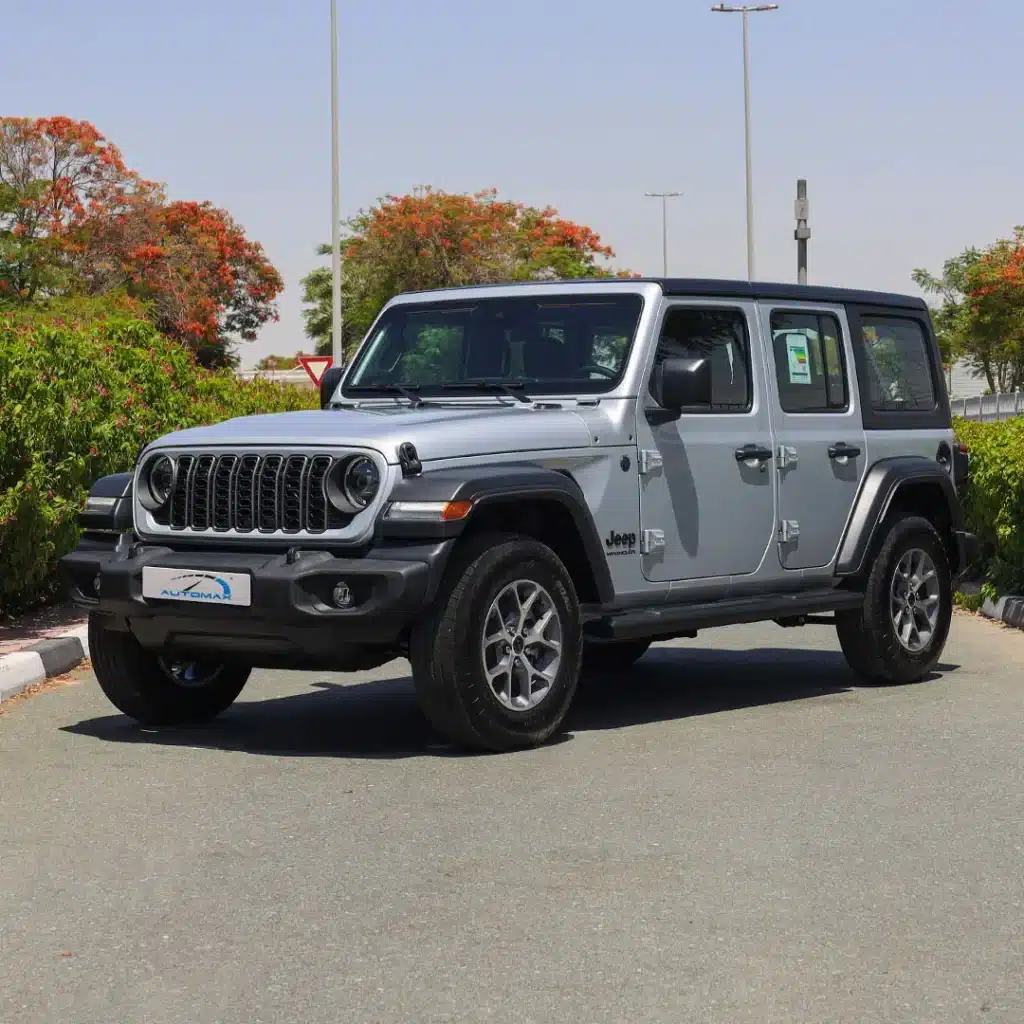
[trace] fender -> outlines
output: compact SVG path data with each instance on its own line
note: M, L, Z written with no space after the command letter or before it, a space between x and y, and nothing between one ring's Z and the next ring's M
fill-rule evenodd
M948 510L954 535L962 533L964 529L962 508L953 483L947 471L941 465L921 456L902 456L882 460L872 465L865 475L842 541L835 575L844 576L857 574L862 570L865 558L880 533L882 523L900 489L912 484L935 483L941 488Z
M77 521L84 534L119 534L133 528L133 514L131 494L134 473L128 472L105 476L94 482L89 491L85 507L78 515Z
M500 504L508 505L530 500L555 501L567 510L580 537L602 601L612 601L614 589L603 545L582 491L574 479L564 472L529 464L510 465L506 463L425 472L399 481L388 498L388 506L395 502L437 502L472 501L472 509L465 519L454 522L407 521L389 520L385 512L378 522L378 536L382 538L431 539L451 538L460 535L485 508Z

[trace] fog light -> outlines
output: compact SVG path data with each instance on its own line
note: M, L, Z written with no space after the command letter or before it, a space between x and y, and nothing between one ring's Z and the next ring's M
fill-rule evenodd
M345 609L351 607L353 600L352 592L346 582L340 582L333 588L332 598L334 605L340 609Z
M96 575L92 583L92 587L95 594L98 595L100 594L101 580L100 576Z

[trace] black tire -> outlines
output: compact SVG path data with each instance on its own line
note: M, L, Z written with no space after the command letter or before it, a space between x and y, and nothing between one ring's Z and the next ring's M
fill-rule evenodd
M585 642L583 650L583 671L589 674L604 674L621 672L629 669L646 654L652 643L648 640L628 640L612 642Z
M920 681L933 671L940 658L948 636L952 615L952 585L948 557L941 539L932 524L924 518L914 517L894 522L871 565L866 582L865 600L862 609L838 612L836 616L837 632L843 652L850 666L863 682L873 685L907 684ZM924 552L932 559L937 574L939 605L936 622L926 647L913 653L901 643L896 631L890 607L892 582L901 559L915 548Z
M211 720L232 704L244 687L252 670L248 667L231 665L204 665L198 667L198 677L209 681L188 685L176 681L170 666L157 655L142 648L130 633L106 629L98 615L89 615L89 647L93 670L105 695L119 711L143 725L164 726L197 724Z
M414 629L410 639L410 658L419 707L436 730L459 745L476 750L499 752L543 744L560 728L576 691L581 659L582 635L578 598L570 575L557 555L545 545L524 536L494 534L476 539L451 567L432 613ZM487 682L482 655L483 628L493 601L509 584L526 579L545 589L557 612L562 632L560 662L546 696L528 711L506 708Z

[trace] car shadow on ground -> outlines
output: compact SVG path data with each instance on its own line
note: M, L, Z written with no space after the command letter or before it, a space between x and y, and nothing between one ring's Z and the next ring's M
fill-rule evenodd
M262 701L239 701L214 722L193 728L143 728L119 714L86 720L64 728L67 732L110 742L189 746L279 756L387 759L423 756L472 756L443 741L432 731L417 709L410 677L398 673L392 678L344 685L319 680L306 692ZM566 742L581 732L619 729L847 693L857 685L841 654L828 651L783 649L724 650L654 648L633 668L614 675L591 674L583 678L564 730L553 742ZM933 678L957 666L942 664Z

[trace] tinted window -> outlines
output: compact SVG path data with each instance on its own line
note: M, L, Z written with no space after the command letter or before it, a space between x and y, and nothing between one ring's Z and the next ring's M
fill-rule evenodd
M488 298L468 302L394 306L382 315L345 385L419 385L423 393L442 390L444 385L480 379L523 384L528 393L566 393L610 391L624 370L644 302L640 294L591 295L556 293L544 298Z
M929 343L922 327L916 320L893 317L866 316L861 318L861 332L866 359L868 394L870 407L878 411L929 411L935 408L936 402L929 355Z
M776 374L781 407L785 412L800 413L842 411L848 407L847 390L839 324L835 317L827 314L775 312L771 318L771 326Z
M738 310L674 307L669 310L664 320L656 354L656 362L669 358L708 358L711 366L712 388L712 402L707 411L716 412L744 412L752 408L749 341L745 314Z

